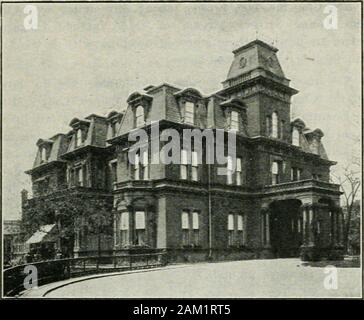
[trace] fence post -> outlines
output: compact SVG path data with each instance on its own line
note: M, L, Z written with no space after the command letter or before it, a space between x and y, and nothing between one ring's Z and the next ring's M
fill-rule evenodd
M130 269L132 269L132 255L129 254L129 259Z

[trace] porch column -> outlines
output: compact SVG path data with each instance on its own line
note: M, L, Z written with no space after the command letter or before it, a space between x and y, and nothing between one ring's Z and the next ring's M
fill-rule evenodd
M270 246L270 213L268 209L265 214L266 228L266 246Z
M261 211L261 241L263 246L266 247L270 247L270 228L269 213L269 209L267 208L262 208Z
M315 207L312 205L311 204L308 208L308 223L309 229L308 233L309 237L308 242L309 245L314 245L315 241L315 234L314 230L315 226Z
M331 216L332 227L331 225L332 233L332 245L336 245L338 241L338 226L337 211L335 207L332 211L331 209Z
M309 244L308 243L309 239L308 232L308 226L307 210L307 206L301 206L302 214L302 235L303 245Z

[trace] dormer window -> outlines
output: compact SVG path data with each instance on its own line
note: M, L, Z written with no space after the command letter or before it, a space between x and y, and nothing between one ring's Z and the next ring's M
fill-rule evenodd
M47 160L47 152L46 148L42 147L40 150L41 156L41 162L46 162Z
M194 124L194 113L195 107L194 103L190 102L187 101L185 104L185 123L192 124Z
M292 144L295 146L300 146L300 140L299 133L298 129L294 127L292 133Z
M135 116L135 121L136 127L140 127L144 125L144 110L143 106L139 105L136 109Z
M278 116L276 112L273 112L272 117L272 137L274 138L278 138Z
M110 124L111 129L111 133L112 137L115 137L116 135L116 122Z
M75 142L76 146L77 147L81 146L83 141L82 140L82 131L81 129L77 129L76 134L76 138Z
M236 111L231 111L230 129L233 130L234 130L238 131L239 129L239 113Z

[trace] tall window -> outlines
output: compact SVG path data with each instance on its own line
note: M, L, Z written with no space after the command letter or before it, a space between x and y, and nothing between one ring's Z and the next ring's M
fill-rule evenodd
M239 246L244 244L244 230L243 215L237 215L237 238Z
M301 180L302 170L301 168L292 167L291 170L291 181L297 181Z
M145 244L145 212L143 211L136 211L135 214L135 234L136 232L135 243L137 245L141 245Z
M182 232L182 243L184 246L189 245L189 212L183 211L181 216Z
M299 133L298 129L294 127L292 133L292 144L295 146L300 146L300 140Z
M113 186L113 183L117 182L117 160L113 160L109 162L110 174L110 181Z
M193 242L195 246L199 245L199 213L197 212L193 212L192 215L192 220L193 238Z
M239 113L236 111L231 111L231 118L230 129L233 130L239 130Z
M47 155L46 148L42 147L40 150L41 154L41 162L46 162L47 160Z
M140 159L139 154L135 154L134 163L134 180L140 180Z
M231 156L228 156L227 159L227 184L232 184L233 170L233 161Z
M272 137L277 138L278 138L278 116L276 112L273 112L272 117Z
M122 245L126 245L129 244L129 212L126 211L121 214L120 229L120 240Z
M82 140L82 130L80 129L79 128L76 132L76 147L81 146L83 141Z
M234 216L233 214L229 214L228 217L228 245L230 246L234 245Z
M193 151L192 154L192 168L191 177L193 181L198 181L198 153L195 151Z
M114 122L110 124L111 130L111 136L114 137L116 136L116 122Z
M82 167L79 167L75 169L76 183L77 186L82 186L84 185L83 176L83 172Z
M272 118L269 116L267 116L266 119L266 134L267 136L271 136L272 132Z
M242 183L242 160L241 158L237 158L236 161L236 185L240 186Z
M149 167L148 154L148 150L144 150L142 153L142 170L143 180L148 180L149 178Z
M284 135L285 121L282 120L280 123L280 139L284 139Z
M272 180L272 185L278 184L279 182L279 165L277 161L274 161L272 164L271 172Z
M134 180L148 180L149 178L149 163L148 150L143 150L140 156L137 152L137 154L135 154L135 159L133 169L134 167Z
M136 127L140 127L144 125L144 108L142 106L138 106L136 109L135 118Z
M180 175L181 179L185 179L185 181L188 177L188 151L183 149L181 151L181 160L180 171Z
M195 107L193 103L187 101L185 104L185 123L192 124L194 124L194 109Z

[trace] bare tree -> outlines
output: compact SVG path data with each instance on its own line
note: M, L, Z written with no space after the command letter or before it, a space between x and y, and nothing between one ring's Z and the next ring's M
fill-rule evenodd
M344 169L342 175L332 175L336 181L340 186L343 193L344 203L345 208L346 206L346 214L344 224L343 244L346 252L348 247L350 228L352 224L351 222L356 199L359 193L361 184L360 177L360 160L353 158L351 165L347 165Z

